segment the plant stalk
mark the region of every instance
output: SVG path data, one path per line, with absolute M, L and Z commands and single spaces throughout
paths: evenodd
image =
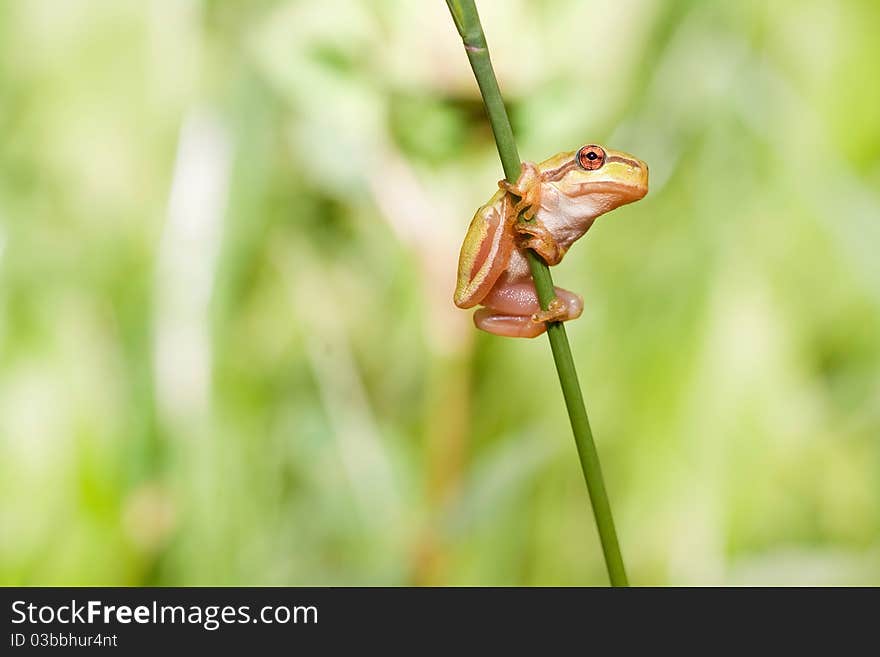
M 547 332 L 594 514 L 611 586 L 628 586 L 627 578 L 600 464 L 565 328 L 562 322 L 550 322 L 547 327 Z M 491 62 L 486 41 L 474 0 L 446 0 L 462 41 L 480 90 L 506 178 L 514 183 L 520 174 L 520 159 L 511 126 Z M 541 307 L 545 310 L 556 295 L 549 267 L 538 255 L 528 249 L 527 254 L 530 268 Z

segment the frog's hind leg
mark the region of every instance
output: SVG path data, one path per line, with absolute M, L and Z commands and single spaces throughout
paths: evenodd
M 530 316 L 519 316 L 495 314 L 492 310 L 484 307 L 477 310 L 474 316 L 474 324 L 480 329 L 504 337 L 513 337 L 532 338 L 538 336 L 546 330 L 546 324 L 532 321 Z
M 529 317 L 546 312 L 541 309 L 533 281 L 529 280 L 519 282 L 501 281 L 495 285 L 480 303 L 497 314 L 524 316 Z M 538 318 L 537 321 L 565 321 L 579 317 L 583 309 L 583 301 L 580 296 L 562 288 L 556 287 L 555 291 L 557 298 L 560 303 L 550 310 L 556 315 L 551 318 Z
M 475 313 L 474 320 L 477 327 L 488 332 L 507 337 L 535 337 L 546 331 L 546 321 L 566 321 L 579 317 L 583 309 L 583 301 L 580 296 L 561 288 L 555 288 L 557 299 L 546 312 L 541 309 L 533 283 L 529 281 L 520 283 L 506 283 L 502 285 L 496 285 L 482 302 L 484 306 Z

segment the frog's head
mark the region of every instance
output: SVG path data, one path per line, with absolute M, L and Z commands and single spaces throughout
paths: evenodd
M 584 216 L 596 217 L 620 206 L 639 200 L 648 193 L 648 166 L 642 161 L 628 154 L 604 148 L 590 143 L 575 151 L 559 154 L 549 167 L 542 167 L 544 180 L 554 184 L 562 196 Z

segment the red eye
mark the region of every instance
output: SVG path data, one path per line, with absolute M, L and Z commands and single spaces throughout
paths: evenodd
M 605 158 L 605 152 L 599 145 L 588 145 L 581 148 L 577 153 L 576 160 L 580 167 L 587 170 L 593 170 L 598 169 L 604 164 Z

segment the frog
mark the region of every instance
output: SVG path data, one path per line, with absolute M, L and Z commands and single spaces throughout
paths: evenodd
M 588 231 L 598 217 L 619 207 L 642 199 L 648 193 L 648 165 L 632 155 L 593 144 L 587 144 L 574 151 L 561 152 L 539 163 L 522 162 L 520 174 L 516 182 L 498 181 L 499 189 L 488 202 L 477 210 L 466 233 L 460 252 L 456 287 L 453 298 L 455 305 L 463 309 L 479 306 L 472 318 L 477 328 L 499 336 L 533 338 L 545 333 L 548 323 L 576 320 L 583 312 L 582 296 L 555 286 L 555 297 L 545 310 L 540 305 L 528 262 L 527 250 L 531 249 L 551 267 L 561 262 L 571 245 Z

